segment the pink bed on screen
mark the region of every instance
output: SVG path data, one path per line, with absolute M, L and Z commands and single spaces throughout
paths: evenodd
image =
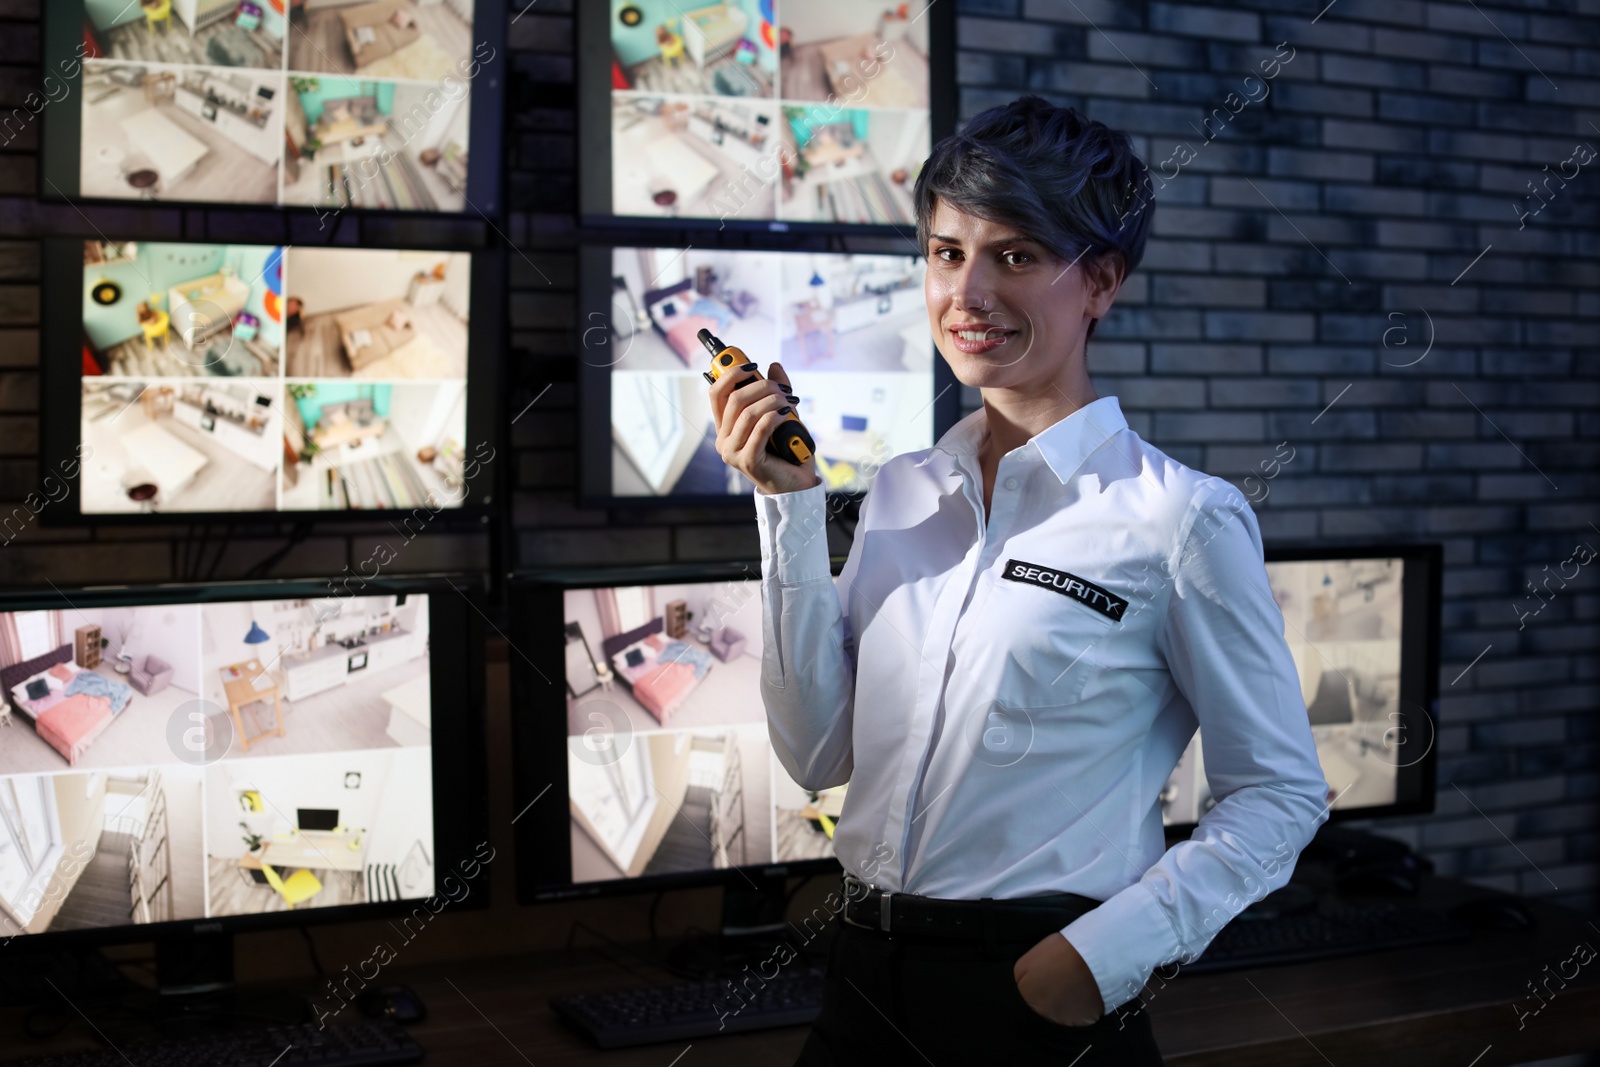
M 108 698 L 81 693 L 64 698 L 35 719 L 37 734 L 59 752 L 72 766 L 113 719 Z
M 633 695 L 662 725 L 666 725 L 669 719 L 696 686 L 698 681 L 692 663 L 675 661 L 660 664 L 648 670 L 632 682 Z
M 65 697 L 61 691 L 52 691 L 44 697 L 27 701 L 24 706 L 30 715 L 35 719 L 61 702 Z
M 701 328 L 711 329 L 714 333 L 719 326 L 717 320 L 707 316 L 687 316 L 680 320 L 667 331 L 667 338 L 671 346 L 687 366 L 695 367 L 710 359 L 710 354 L 696 336 Z

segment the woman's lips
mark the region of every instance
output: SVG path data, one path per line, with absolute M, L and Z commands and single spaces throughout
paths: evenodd
M 969 340 L 956 331 L 950 331 L 952 343 L 956 350 L 964 354 L 975 355 L 985 354 L 1002 346 L 1016 331 L 996 328 L 988 328 L 984 331 L 987 335 L 983 340 Z M 969 334 L 976 331 L 961 331 Z

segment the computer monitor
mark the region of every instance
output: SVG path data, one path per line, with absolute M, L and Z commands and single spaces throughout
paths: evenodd
M 580 214 L 583 225 L 678 230 L 693 227 L 766 232 L 894 233 L 912 226 L 915 180 L 933 145 L 956 128 L 955 5 L 928 0 L 888 5 L 839 0 L 751 1 L 698 10 L 582 2 L 575 6 L 579 86 Z
M 383 512 L 403 516 L 408 536 L 453 519 L 477 521 L 494 510 L 504 420 L 499 385 L 504 279 L 501 252 L 52 238 L 45 243 L 42 290 L 50 306 L 79 312 L 47 316 L 42 330 L 41 481 L 50 505 L 38 510 L 42 522 L 148 523 L 166 515 L 227 519 L 265 512 L 321 519 Z
M 0 684 L 10 723 L 0 744 L 0 939 L 25 952 L 131 940 L 183 946 L 270 927 L 385 917 L 423 927 L 442 906 L 471 907 L 485 900 L 488 879 L 474 877 L 493 855 L 486 839 L 482 733 L 484 690 L 480 582 L 460 576 L 60 589 L 0 596 Z
M 580 250 L 580 416 L 579 491 L 584 506 L 704 506 L 747 499 L 754 485 L 719 456 L 705 377 L 713 355 L 697 336 L 701 328 L 744 352 L 765 377 L 772 361 L 781 362 L 799 399 L 795 411 L 816 442 L 815 465 L 830 493 L 860 496 L 870 487 L 878 469 L 896 454 L 927 448 L 959 418 L 960 388 L 933 342 L 923 288 L 926 260 L 898 241 L 880 242 L 883 252 L 776 252 L 736 249 L 585 245 Z
M 830 834 L 848 786 L 812 794 L 792 782 L 771 751 L 759 682 L 763 644 L 759 562 L 520 574 L 512 584 L 513 622 L 519 900 L 528 901 L 709 884 L 744 892 L 763 873 L 791 874 L 835 869 Z M 1426 813 L 1433 805 L 1441 549 L 1436 544 L 1269 551 L 1266 566 L 1310 713 L 1334 819 Z M 1212 805 L 1198 732 L 1159 797 L 1165 825 L 1189 829 Z
M 1327 789 L 1330 820 L 1423 814 L 1434 810 L 1442 548 L 1436 544 L 1347 546 L 1265 550 L 1267 578 L 1284 620 L 1283 634 L 1293 657 Z M 1205 776 L 1202 735 L 1195 734 L 1160 795 L 1164 825 L 1189 829 L 1216 803 Z
M 324 831 L 331 831 L 339 826 L 339 811 L 335 809 L 298 808 L 296 822 L 299 830 Z
M 511 585 L 513 668 L 518 896 L 524 902 L 707 885 L 724 887 L 723 934 L 757 933 L 781 928 L 787 875 L 838 872 L 831 834 L 843 803 L 845 787 L 809 792 L 793 782 L 772 751 L 759 686 L 762 640 L 759 565 L 730 563 L 588 570 L 516 575 Z
M 52 200 L 271 206 L 316 213 L 322 227 L 343 210 L 495 216 L 499 211 L 503 89 L 510 79 L 506 0 L 396 5 L 179 0 L 168 5 L 79 0 L 54 0 L 44 6 L 44 69 L 41 85 L 0 122 L 8 142 L 32 122 L 42 121 L 39 196 Z

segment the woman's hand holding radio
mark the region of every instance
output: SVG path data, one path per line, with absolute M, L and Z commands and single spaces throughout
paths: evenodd
M 717 449 L 727 465 L 743 473 L 764 494 L 771 495 L 807 489 L 821 482 L 813 459 L 798 465 L 784 460 L 767 449 L 767 444 L 777 423 L 786 417 L 797 400 L 779 363 L 770 364 L 767 377 L 738 389 L 739 383 L 748 379 L 757 364 L 745 364 L 734 373 L 723 373 L 710 385 L 709 394 L 714 423 L 717 428 Z

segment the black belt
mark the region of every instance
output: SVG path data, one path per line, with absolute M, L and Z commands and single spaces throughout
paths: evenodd
M 1012 941 L 1038 939 L 1053 929 L 1060 929 L 1102 902 L 1073 893 L 1057 893 L 1021 898 L 944 899 L 881 890 L 847 873 L 843 876 L 845 905 L 840 917 L 848 924 L 893 936 L 902 934 Z

